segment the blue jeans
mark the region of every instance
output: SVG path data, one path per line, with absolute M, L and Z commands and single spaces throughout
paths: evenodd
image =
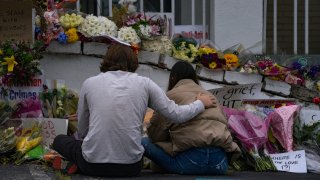
M 223 148 L 217 147 L 196 147 L 179 153 L 173 157 L 167 153 L 160 147 L 152 143 L 149 138 L 146 137 L 142 139 L 142 144 L 145 149 L 144 157 L 145 156 L 162 168 L 170 173 L 185 174 L 194 174 L 201 175 L 216 174 L 218 175 L 225 174 L 228 168 L 228 163 L 227 156 Z

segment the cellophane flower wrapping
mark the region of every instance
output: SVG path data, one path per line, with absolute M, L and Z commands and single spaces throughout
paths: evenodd
M 293 127 L 295 115 L 300 111 L 301 107 L 298 105 L 291 105 L 289 106 L 283 106 L 278 108 L 267 117 L 268 121 L 270 121 L 270 125 L 272 130 L 273 136 L 279 141 L 283 148 L 287 151 L 292 151 L 293 149 Z
M 0 125 L 4 124 L 5 122 L 11 118 L 14 112 L 18 109 L 18 105 L 17 101 L 1 100 L 0 101 Z
M 212 69 L 223 69 L 226 65 L 226 61 L 224 57 L 223 58 L 223 54 L 219 49 L 219 48 L 210 41 L 208 41 L 206 42 L 201 44 L 198 50 L 198 52 L 197 57 L 196 57 L 194 62 L 202 65 L 207 68 Z
M 142 45 L 141 49 L 144 50 L 154 52 L 159 52 L 160 54 L 164 54 L 171 55 L 172 51 L 173 45 L 170 39 L 166 36 L 161 36 L 160 38 L 153 40 L 144 40 L 142 41 Z
M 238 170 L 243 169 L 243 166 L 247 165 L 253 167 L 257 171 L 266 171 L 270 170 L 275 171 L 276 169 L 268 153 L 264 150 L 264 146 L 268 139 L 267 133 L 269 126 L 269 120 L 263 119 L 259 116 L 245 110 L 241 110 L 229 108 L 223 108 L 224 111 L 228 119 L 228 124 L 236 139 L 238 139 L 241 143 L 244 156 L 242 158 L 247 163 L 243 163 L 241 160 L 233 162 L 232 166 Z
M 18 107 L 17 112 L 16 110 L 12 116 L 12 118 L 39 118 L 43 117 L 41 105 L 40 99 L 38 98 L 32 99 L 34 98 L 26 98 L 28 99 L 24 99 L 17 103 Z
M 229 112 L 228 115 L 228 122 L 229 126 L 231 129 L 236 135 L 239 140 L 243 143 L 245 148 L 248 150 L 257 149 L 257 150 L 261 148 L 268 140 L 267 131 L 268 133 L 269 122 L 268 120 L 264 120 L 250 112 L 243 110 L 233 110 L 235 111 L 224 110 Z
M 198 46 L 196 41 L 192 38 L 183 37 L 182 35 L 178 35 L 178 36 L 172 39 L 173 48 L 172 49 L 172 56 L 175 58 L 182 60 L 184 60 L 191 63 L 194 62 L 195 59 L 198 54 Z
M 125 25 L 134 29 L 140 38 L 140 39 L 147 40 L 154 40 L 161 37 L 161 35 L 164 35 L 165 23 L 166 25 L 165 19 L 160 16 L 154 16 L 150 17 L 145 14 L 141 13 L 136 13 L 136 14 L 129 16 L 126 20 L 126 21 Z

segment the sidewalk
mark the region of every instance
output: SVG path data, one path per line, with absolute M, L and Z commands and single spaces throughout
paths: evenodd
M 290 173 L 282 172 L 250 172 L 246 171 L 242 172 L 232 172 L 224 176 L 208 176 L 186 175 L 164 174 L 157 174 L 153 173 L 149 170 L 143 170 L 140 177 L 128 178 L 102 178 L 86 176 L 78 174 L 70 175 L 72 176 L 62 175 L 61 173 L 53 171 L 50 167 L 43 166 L 43 165 L 28 164 L 24 164 L 19 166 L 9 165 L 0 165 L 0 180 L 57 180 L 61 179 L 68 180 L 88 180 L 117 179 L 148 180 L 146 179 L 153 180 L 223 180 L 221 179 L 228 180 L 320 180 L 320 174 L 307 173 L 307 174 Z

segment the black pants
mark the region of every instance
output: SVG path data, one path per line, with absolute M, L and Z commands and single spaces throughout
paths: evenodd
M 130 164 L 103 163 L 89 163 L 83 158 L 81 144 L 82 146 L 82 141 L 77 140 L 70 136 L 64 135 L 58 135 L 54 140 L 53 145 L 53 149 L 57 151 L 61 155 L 68 160 L 76 164 L 81 173 L 92 176 L 115 177 L 130 177 L 137 176 L 140 174 L 142 167 L 142 160 L 136 163 Z

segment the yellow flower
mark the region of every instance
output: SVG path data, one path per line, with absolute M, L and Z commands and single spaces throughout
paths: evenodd
M 0 55 L 3 55 L 3 52 L 0 48 Z
M 77 34 L 77 30 L 74 28 L 70 28 L 66 33 L 66 34 L 68 37 L 68 43 L 73 43 L 77 41 L 78 41 L 79 38 Z
M 227 63 L 237 63 L 238 61 L 238 57 L 234 54 L 225 54 L 224 57 L 225 58 Z
M 0 64 L 4 65 L 8 65 L 8 72 L 12 72 L 14 67 L 14 65 L 19 64 L 15 61 L 15 57 L 13 55 L 10 57 L 6 57 L 3 59 L 7 62 L 3 62 Z
M 238 62 L 238 57 L 234 54 L 225 54 L 224 57 L 226 61 L 226 65 L 228 69 L 232 69 L 237 68 L 240 64 Z
M 215 49 L 207 47 L 200 47 L 199 50 L 199 55 L 208 54 L 216 53 Z
M 209 64 L 209 68 L 214 69 L 215 69 L 217 65 L 216 62 L 213 62 Z

